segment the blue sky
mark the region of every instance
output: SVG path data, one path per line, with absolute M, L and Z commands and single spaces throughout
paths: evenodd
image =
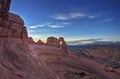
M 50 36 L 60 37 L 60 36 L 64 37 L 67 41 L 74 41 L 90 39 L 96 39 L 103 38 L 99 40 L 110 41 L 120 41 L 120 4 L 120 0 L 21 0 L 12 0 L 10 11 L 19 15 L 24 19 L 26 27 L 27 27 L 29 36 L 33 37 L 33 38 L 37 39 L 39 38 L 43 40 Z

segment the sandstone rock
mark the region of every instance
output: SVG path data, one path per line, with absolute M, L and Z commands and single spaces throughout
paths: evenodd
M 19 18 L 21 17 L 17 15 L 12 13 L 7 14 L 9 15 L 8 19 L 6 23 L 5 25 L 4 23 L 5 27 L 1 27 L 0 30 L 0 36 L 3 37 L 8 37 L 17 38 L 24 39 L 28 39 L 28 36 L 26 27 L 24 25 L 24 20 L 23 22 L 22 18 Z
M 26 27 L 25 26 L 22 28 L 22 32 L 20 33 L 22 33 L 21 38 L 24 39 L 28 39 L 28 35 Z
M 20 25 L 17 27 L 21 26 L 22 28 L 24 26 L 24 22 L 23 19 L 19 16 L 15 14 L 11 13 L 9 13 L 9 18 L 8 18 L 10 22 Z
M 43 44 L 45 43 L 40 40 L 39 41 L 38 39 L 37 44 Z
M 46 44 L 50 46 L 59 47 L 58 39 L 54 37 L 48 37 L 46 43 Z
M 52 76 L 54 75 L 51 75 L 51 74 L 46 68 L 44 65 L 40 65 L 40 67 L 36 60 L 32 57 L 30 53 L 32 51 L 30 51 L 28 46 L 24 45 L 24 44 L 21 39 L 15 38 L 4 38 L 0 37 L 0 79 L 57 79 Z
M 58 41 L 59 39 L 60 49 L 61 47 L 63 51 L 66 52 L 67 52 L 67 45 L 63 37 L 59 37 Z
M 109 72 L 113 72 L 113 67 L 105 67 L 105 69 L 104 67 L 105 71 Z
M 10 5 L 11 0 L 0 0 L 0 27 L 3 27 L 4 26 L 5 28 L 4 23 L 6 23 L 8 17 L 8 13 Z
M 29 37 L 28 39 L 28 43 L 35 43 L 32 37 Z

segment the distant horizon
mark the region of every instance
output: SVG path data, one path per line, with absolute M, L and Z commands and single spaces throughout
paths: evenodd
M 119 6 L 120 1 L 118 0 L 99 0 L 101 1 L 95 0 L 90 0 L 92 1 L 86 0 L 81 0 L 77 1 L 73 0 L 65 1 L 67 0 L 45 0 L 33 1 L 27 0 L 23 1 L 19 0 L 12 0 L 10 10 L 10 12 L 17 14 L 22 17 L 25 22 L 25 26 L 27 27 L 29 37 L 34 37 L 32 38 L 36 41 L 40 39 L 43 41 L 44 41 L 48 38 L 47 37 L 53 36 L 58 38 L 59 37 L 64 37 L 66 41 L 83 44 L 91 43 L 97 41 L 110 41 L 114 42 L 116 41 L 120 41 L 120 30 L 119 32 L 120 26 L 120 15 L 119 17 L 120 11 L 120 4 Z

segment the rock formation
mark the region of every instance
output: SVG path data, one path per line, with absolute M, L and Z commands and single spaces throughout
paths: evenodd
M 67 49 L 67 46 L 64 40 L 65 39 L 61 37 L 58 39 L 54 37 L 48 37 L 46 45 L 31 43 L 32 42 L 33 42 L 32 38 L 30 38 L 28 39 L 27 31 L 24 25 L 24 21 L 17 15 L 12 13 L 7 12 L 9 11 L 10 0 L 0 0 L 0 79 L 119 79 L 120 77 L 120 75 L 115 73 L 107 72 L 104 69 L 104 65 L 99 63 L 95 61 L 89 60 L 84 58 L 80 58 L 69 54 L 65 55 L 60 53 L 67 53 L 65 52 L 71 53 L 71 51 Z M 60 47 L 60 43 L 62 44 Z M 39 41 L 40 43 L 42 42 L 40 41 Z M 26 41 L 27 43 L 24 42 Z
M 46 44 L 50 46 L 59 47 L 58 39 L 54 37 L 48 37 L 46 43 Z
M 8 33 L 11 34 L 7 37 L 11 37 L 23 39 L 28 39 L 28 36 L 26 28 L 24 25 L 24 21 L 20 18 L 21 17 L 12 13 L 9 13 L 9 18 L 8 19 L 9 25 L 9 29 L 8 30 L 12 33 Z
M 29 37 L 28 39 L 28 43 L 35 43 L 32 37 Z
M 43 46 L 44 42 L 43 42 L 39 39 L 37 42 L 37 44 L 42 44 Z
M 7 12 L 9 11 L 9 8 L 11 0 L 0 0 L 0 36 L 3 37 L 10 37 L 23 39 L 27 39 L 28 37 L 26 27 L 24 27 L 24 21 L 20 18 L 21 17 L 15 14 Z
M 60 48 L 63 48 L 61 49 L 65 52 L 67 52 L 67 45 L 63 37 L 59 37 L 58 42 L 59 40 Z
M 32 57 L 30 53 L 31 51 L 26 43 L 23 42 L 23 39 L 27 39 L 28 37 L 26 27 L 24 27 L 24 22 L 18 15 L 11 13 L 8 12 L 10 3 L 10 0 L 0 0 L 0 79 L 56 79 L 55 76 L 50 73 L 45 66 L 37 64 L 37 60 L 36 60 Z
M 9 8 L 11 1 L 11 0 L 0 0 L 0 24 L 1 28 L 3 25 L 5 27 L 4 23 L 5 25 L 8 17 L 8 15 Z

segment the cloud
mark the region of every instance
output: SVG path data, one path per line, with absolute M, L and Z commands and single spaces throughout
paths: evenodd
M 63 14 L 59 14 L 53 17 L 56 19 L 59 20 L 66 20 L 70 19 L 69 15 Z
M 77 18 L 86 17 L 87 15 L 88 14 L 80 13 L 71 13 L 69 14 L 71 18 Z
M 67 26 L 71 24 L 67 22 L 62 22 L 64 23 L 46 23 L 37 25 L 29 26 L 27 26 L 31 29 L 39 28 L 44 27 L 57 28 L 62 28 Z
M 69 41 L 65 41 L 68 43 L 66 44 L 73 45 L 86 44 L 88 44 L 99 41 L 103 40 L 105 38 L 97 38 L 95 39 L 89 39 L 77 40 Z
M 74 13 L 62 14 L 58 14 L 52 17 L 55 19 L 60 20 L 69 20 L 79 18 L 87 17 L 87 14 L 83 13 L 81 13 L 77 12 L 79 13 Z
M 41 24 L 30 26 L 29 27 L 29 28 L 34 29 L 35 28 L 39 28 L 44 27 L 50 24 L 51 23 L 44 23 L 46 24 Z
M 47 27 L 56 28 L 62 28 L 66 26 L 58 25 L 50 25 Z
M 93 19 L 97 17 L 95 16 L 91 15 L 87 17 L 90 19 Z
M 60 23 L 63 25 L 70 25 L 70 23 L 64 22 L 65 23 Z
M 112 18 L 108 18 L 104 20 L 102 21 L 104 22 L 109 22 L 113 20 Z
M 80 19 L 84 18 L 93 19 L 97 18 L 101 16 L 100 14 L 93 14 L 95 15 L 91 14 L 93 15 L 87 13 L 75 12 L 74 13 L 72 12 L 70 13 L 65 13 L 67 14 L 63 13 L 65 14 L 61 13 L 63 14 L 60 13 L 52 17 L 53 18 L 57 20 L 69 20 L 76 19 Z

